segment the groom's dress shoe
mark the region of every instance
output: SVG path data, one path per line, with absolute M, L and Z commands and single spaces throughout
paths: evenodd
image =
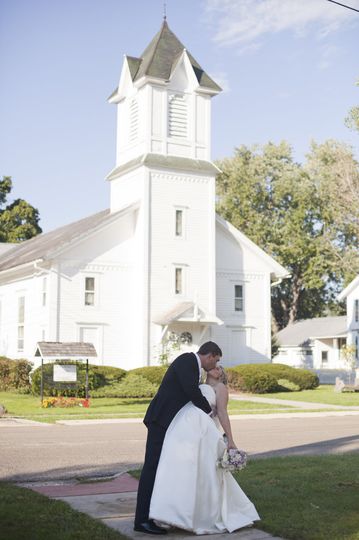
M 167 530 L 163 528 L 156 525 L 153 520 L 149 520 L 139 524 L 135 524 L 134 529 L 135 531 L 144 533 L 149 534 L 160 535 L 167 534 Z

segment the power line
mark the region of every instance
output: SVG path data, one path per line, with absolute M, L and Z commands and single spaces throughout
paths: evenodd
M 359 9 L 357 9 L 353 7 L 343 4 L 334 0 L 328 0 L 328 1 L 336 4 L 351 10 L 355 11 L 359 13 Z

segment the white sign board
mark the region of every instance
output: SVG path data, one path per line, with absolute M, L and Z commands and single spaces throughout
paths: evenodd
M 53 369 L 53 380 L 56 382 L 77 382 L 77 365 L 66 365 L 54 364 Z

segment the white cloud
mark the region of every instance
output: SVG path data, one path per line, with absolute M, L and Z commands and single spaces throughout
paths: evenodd
M 246 45 L 257 40 L 266 34 L 287 31 L 291 31 L 300 36 L 305 36 L 309 29 L 315 28 L 318 38 L 324 37 L 348 22 L 357 20 L 356 13 L 325 0 L 205 0 L 206 11 L 216 30 L 214 39 L 218 44 L 226 46 L 235 44 Z M 359 0 L 350 0 L 350 5 L 359 9 Z

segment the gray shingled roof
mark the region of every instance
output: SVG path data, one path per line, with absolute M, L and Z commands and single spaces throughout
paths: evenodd
M 169 80 L 173 70 L 185 47 L 170 29 L 165 19 L 161 28 L 139 58 L 127 56 L 127 59 L 131 75 L 133 81 L 138 80 L 144 76 L 152 77 L 167 81 Z M 196 77 L 200 86 L 218 92 L 222 90 L 220 86 L 205 72 L 191 54 L 186 50 Z M 110 98 L 117 93 L 116 89 L 110 97 Z
M 70 358 L 77 357 L 79 358 L 96 357 L 97 355 L 96 349 L 92 343 L 78 342 L 38 342 L 36 351 L 35 356 L 49 357 L 64 358 Z
M 301 320 L 289 325 L 278 333 L 276 336 L 281 346 L 296 346 L 296 347 L 308 345 L 311 338 L 342 337 L 346 335 L 347 331 L 347 320 L 346 316 L 338 316 L 334 317 L 324 317 Z
M 143 154 L 126 163 L 117 167 L 111 171 L 107 177 L 107 180 L 111 180 L 128 171 L 136 168 L 142 165 L 155 168 L 175 169 L 180 171 L 197 172 L 205 174 L 215 175 L 219 173 L 220 171 L 213 163 L 209 161 L 176 156 L 159 154 L 147 153 L 149 154 Z
M 110 214 L 110 210 L 107 209 L 98 213 L 56 229 L 50 232 L 38 235 L 31 239 L 16 245 L 0 256 L 0 271 L 8 269 L 40 259 L 46 259 L 54 251 L 64 246 L 76 238 L 98 227 L 114 217 L 117 214 Z

